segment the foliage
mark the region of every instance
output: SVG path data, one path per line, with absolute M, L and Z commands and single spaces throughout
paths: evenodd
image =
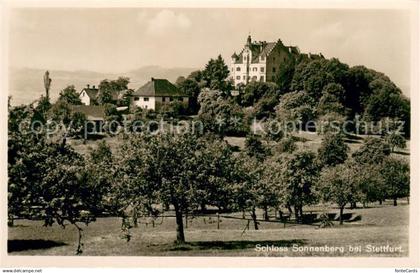
M 199 82 L 198 82 L 193 78 L 188 77 L 188 78 L 181 82 L 181 83 L 177 84 L 178 88 L 180 88 L 181 91 L 189 96 L 189 104 L 188 108 L 191 114 L 195 114 L 198 112 L 199 108 L 198 101 L 198 97 L 201 89 L 200 88 Z
M 388 197 L 393 198 L 395 207 L 397 204 L 397 198 L 401 197 L 405 197 L 409 195 L 410 183 L 410 175 L 409 164 L 404 160 L 392 157 L 389 157 L 384 160 L 380 171 L 385 182 L 384 182 L 386 189 L 386 193 Z
M 303 91 L 293 92 L 287 93 L 280 97 L 280 104 L 277 106 L 276 111 L 277 118 L 283 121 L 288 122 L 295 122 L 296 125 L 306 125 L 308 121 L 314 120 L 315 113 L 314 104 L 315 104 L 314 100 Z
M 108 80 L 106 79 L 101 81 L 98 87 L 99 91 L 98 99 L 98 103 L 102 105 L 112 103 L 116 102 L 115 101 L 115 97 L 118 96 L 119 92 L 128 89 L 129 78 L 125 77 L 120 77 L 116 80 Z
M 68 126 L 69 131 L 67 131 L 68 135 L 68 136 L 83 137 L 84 135 L 87 119 L 85 114 L 80 112 L 73 112 L 71 116 L 71 122 L 69 128 Z
M 279 171 L 281 174 L 281 186 L 284 190 L 283 191 L 285 204 L 295 207 L 295 217 L 297 221 L 301 220 L 303 214 L 302 209 L 304 205 L 308 205 L 313 203 L 316 201 L 317 195 L 313 186 L 314 186 L 318 178 L 319 172 L 319 167 L 316 162 L 316 157 L 313 152 L 305 151 L 298 151 L 290 155 L 285 153 L 281 160 L 281 167 Z
M 318 150 L 318 158 L 322 166 L 334 166 L 345 162 L 347 158 L 349 150 L 348 145 L 344 141 L 342 134 L 325 134 L 322 141 L 321 146 Z
M 277 174 L 275 171 L 271 171 L 273 167 L 277 169 L 275 165 L 267 165 L 267 168 L 263 165 L 255 158 L 249 157 L 245 154 L 241 154 L 238 160 L 238 169 L 240 173 L 241 181 L 236 185 L 235 196 L 235 204 L 240 210 L 249 212 L 253 221 L 255 230 L 259 230 L 259 222 L 257 221 L 256 210 L 259 207 L 265 210 L 266 219 L 268 217 L 267 210 L 269 206 L 277 207 L 279 202 L 279 189 L 277 184 L 278 180 L 271 176 Z
M 372 137 L 367 137 L 361 147 L 356 151 L 352 155 L 356 162 L 363 164 L 380 163 L 390 154 L 391 150 L 389 145 L 381 139 Z
M 259 161 L 264 161 L 267 156 L 269 156 L 270 152 L 264 145 L 261 140 L 261 136 L 260 138 L 259 136 L 254 134 L 251 134 L 246 137 L 245 142 L 245 149 L 246 153 L 249 157 L 253 157 L 257 159 Z
M 291 154 L 298 149 L 297 148 L 295 141 L 292 137 L 288 137 L 283 139 L 275 146 L 275 152 L 282 153 L 289 153 Z
M 216 133 L 223 136 L 226 135 L 245 135 L 248 130 L 249 130 L 244 123 L 244 114 L 240 106 L 233 100 L 225 98 L 220 91 L 210 90 L 203 90 L 198 97 L 198 101 L 200 104 L 200 110 L 198 114 L 199 120 L 203 122 L 205 130 Z
M 318 115 L 324 115 L 328 113 L 333 113 L 344 114 L 344 107 L 343 105 L 345 89 L 339 84 L 334 83 L 330 83 L 323 88 L 322 95 L 318 103 L 317 110 Z
M 354 170 L 348 165 L 341 164 L 324 169 L 321 173 L 318 186 L 322 199 L 327 202 L 334 202 L 339 206 L 340 210 L 340 224 L 343 224 L 343 220 L 342 217 L 344 208 L 346 204 L 357 201 L 355 194 L 358 190 L 358 186 L 355 179 L 353 179 L 354 174 Z
M 327 134 L 329 134 L 344 133 L 346 128 L 346 130 L 350 129 L 345 127 L 346 118 L 342 115 L 335 112 L 330 112 L 324 115 L 323 115 L 318 118 L 317 128 L 317 132 L 322 135 Z
M 113 188 L 114 203 L 117 203 L 119 207 L 124 208 L 130 205 L 137 207 L 144 213 L 155 215 L 159 212 L 153 204 L 171 204 L 175 211 L 177 227 L 177 242 L 185 242 L 183 222 L 183 215 L 206 203 L 221 206 L 228 206 L 227 192 L 230 190 L 223 188 L 230 182 L 234 182 L 235 173 L 231 171 L 231 167 L 236 165 L 230 163 L 230 150 L 220 142 L 211 147 L 193 135 L 173 135 L 159 134 L 155 136 L 141 135 L 132 135 L 120 148 L 117 158 L 118 165 L 115 184 Z M 207 197 L 211 200 L 202 200 Z
M 77 227 L 79 234 L 79 242 L 77 254 L 82 253 L 81 234 L 82 229 L 77 224 L 81 222 L 90 223 L 101 208 L 100 195 L 96 190 L 98 186 L 95 179 L 86 179 L 87 175 L 83 158 L 69 147 L 63 144 L 52 143 L 47 140 L 45 134 L 37 134 L 31 130 L 31 122 L 35 111 L 30 108 L 10 109 L 12 118 L 9 125 L 9 159 L 8 163 L 9 181 L 8 187 L 9 210 L 9 217 L 22 216 L 29 218 L 40 217 L 44 220 L 45 225 L 51 225 L 56 222 L 64 227 L 66 221 Z M 15 122 L 24 121 L 25 126 L 21 126 L 16 130 Z
M 187 114 L 187 110 L 185 104 L 181 102 L 177 101 L 173 101 L 169 103 L 162 104 L 159 109 L 159 113 L 161 113 L 162 114 L 164 118 L 176 118 L 182 115 L 183 115 Z
M 289 92 L 291 87 L 292 79 L 293 81 L 293 76 L 295 72 L 296 62 L 295 58 L 287 58 L 287 60 L 280 67 L 278 72 L 276 76 L 276 82 L 280 90 L 283 94 Z
M 223 94 L 227 96 L 233 88 L 231 83 L 227 79 L 229 75 L 229 69 L 220 54 L 216 59 L 212 59 L 206 64 L 205 68 L 202 72 L 202 77 L 206 84 L 205 86 L 211 89 L 216 90 L 220 90 Z
M 250 82 L 249 84 L 245 86 L 245 87 L 238 97 L 239 100 L 241 105 L 246 107 L 255 105 L 258 101 L 264 97 L 274 97 L 278 100 L 279 92 L 277 91 L 278 87 L 275 83 L 265 82 Z
M 58 101 L 63 101 L 71 105 L 81 105 L 82 103 L 76 90 L 74 86 L 75 85 L 70 85 L 68 86 L 62 90 L 60 92 L 59 96 Z

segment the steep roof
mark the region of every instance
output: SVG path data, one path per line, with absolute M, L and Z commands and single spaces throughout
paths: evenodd
M 248 40 L 246 45 L 244 49 L 238 54 L 235 53 L 235 54 L 231 57 L 235 59 L 235 63 L 238 64 L 242 64 L 243 62 L 243 52 L 247 46 L 250 50 L 251 50 L 253 58 L 250 63 L 259 63 L 262 56 L 267 57 L 276 46 L 278 44 L 285 50 L 290 54 L 298 54 L 300 53 L 299 49 L 295 46 L 284 46 L 280 39 L 276 42 L 268 42 L 264 41 L 254 42 L 250 41 L 248 36 Z
M 86 92 L 89 97 L 89 98 L 94 99 L 96 99 L 98 95 L 99 91 L 97 88 L 92 88 L 86 87 L 88 88 L 83 88 L 81 92 L 80 91 L 80 95 L 84 90 Z
M 85 114 L 87 119 L 90 120 L 104 120 L 105 116 L 105 109 L 103 106 L 91 105 L 71 105 L 70 108 L 72 112 L 77 112 Z
M 167 80 L 165 79 L 156 79 L 152 78 L 151 80 L 141 87 L 134 92 L 133 95 L 138 96 L 147 96 L 145 97 L 152 96 L 150 97 L 158 96 L 156 97 L 165 96 L 188 96 L 185 94 L 174 85 Z

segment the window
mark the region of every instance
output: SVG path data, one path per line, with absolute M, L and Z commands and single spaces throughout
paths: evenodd
M 241 71 L 241 67 L 240 69 L 239 65 L 236 69 L 236 71 Z
M 263 82 L 264 80 L 264 76 L 260 76 L 260 81 Z
M 263 56 L 261 56 L 261 60 L 264 61 L 265 57 Z
M 260 67 L 260 72 L 264 72 L 264 67 Z
M 273 72 L 276 72 L 276 68 L 274 66 L 272 69 Z
M 183 100 L 183 98 L 182 97 L 178 97 L 178 101 L 182 102 Z
M 246 76 L 244 74 L 243 79 L 244 80 L 246 80 Z
M 139 97 L 134 97 L 134 101 L 138 101 L 139 99 Z
M 165 102 L 165 97 L 162 97 L 162 102 Z
M 239 80 L 242 78 L 239 76 L 237 76 L 236 79 Z
M 172 96 L 171 98 L 170 96 L 169 101 L 172 102 L 173 100 Z
M 253 66 L 252 71 L 257 71 L 257 69 L 258 68 L 254 67 Z
M 146 97 L 145 96 L 144 101 L 149 101 L 149 99 L 150 98 Z
M 143 107 L 146 109 L 149 107 L 146 105 Z

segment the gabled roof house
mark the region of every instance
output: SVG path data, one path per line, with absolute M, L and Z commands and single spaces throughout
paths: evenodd
M 188 105 L 189 97 L 185 94 L 173 84 L 166 79 L 159 79 L 151 78 L 151 80 L 142 86 L 133 93 L 132 98 L 132 105 L 146 109 L 150 109 L 155 110 L 159 108 L 162 104 L 177 101 L 181 102 Z

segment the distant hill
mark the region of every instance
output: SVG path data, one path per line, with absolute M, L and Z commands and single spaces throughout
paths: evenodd
M 78 91 L 88 84 L 98 86 L 101 80 L 106 79 L 115 79 L 122 75 L 130 78 L 130 82 L 129 87 L 134 89 L 138 88 L 145 83 L 152 77 L 157 78 L 165 78 L 174 83 L 179 76 L 187 76 L 193 71 L 197 70 L 197 68 L 165 68 L 157 66 L 147 66 L 141 68 L 123 73 L 114 74 L 80 70 L 74 71 L 50 70 L 50 75 L 52 82 L 50 94 L 53 101 L 58 98 L 59 91 L 69 85 L 74 85 Z M 43 82 L 44 69 L 26 68 L 10 68 L 9 73 L 9 93 L 12 97 L 12 105 L 26 104 L 38 99 L 41 95 L 45 93 Z

